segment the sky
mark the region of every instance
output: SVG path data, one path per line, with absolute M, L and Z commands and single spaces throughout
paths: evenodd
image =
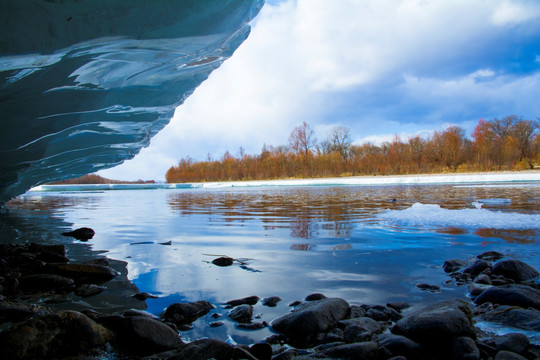
M 169 125 L 153 138 L 149 147 L 144 149 L 133 159 L 99 174 L 108 178 L 123 180 L 164 180 L 166 171 L 182 158 L 189 156 L 195 160 L 220 159 L 226 151 L 238 156 L 240 147 L 248 154 L 259 154 L 264 145 L 286 145 L 292 129 L 305 121 L 313 129 L 318 140 L 324 140 L 331 128 L 338 126 L 348 127 L 354 144 L 370 142 L 376 144 L 392 140 L 397 135 L 403 140 L 416 135 L 428 136 L 451 125 L 461 126 L 469 136 L 480 118 L 491 120 L 513 114 L 531 120 L 540 118 L 540 2 L 535 0 L 512 1 L 470 0 L 364 0 L 268 0 L 252 24 L 251 35 L 176 111 Z

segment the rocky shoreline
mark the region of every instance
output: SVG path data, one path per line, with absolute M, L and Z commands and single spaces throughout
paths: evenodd
M 304 300 L 289 304 L 292 311 L 268 323 L 256 321 L 252 306 L 260 301 L 264 306 L 275 306 L 281 300 L 277 295 L 260 300 L 256 295 L 227 302 L 228 314 L 220 315 L 212 304 L 204 300 L 188 303 L 171 303 L 159 317 L 143 311 L 144 306 L 112 314 L 105 314 L 90 308 L 82 309 L 54 310 L 48 305 L 65 302 L 72 293 L 82 298 L 90 298 L 102 292 L 120 273 L 111 266 L 112 260 L 101 258 L 83 263 L 71 263 L 63 245 L 18 244 L 2 244 L 0 250 L 0 358 L 5 359 L 101 359 L 106 358 L 129 359 L 278 359 L 431 359 L 540 359 L 540 346 L 532 344 L 526 335 L 517 332 L 499 336 L 485 332 L 476 325 L 481 321 L 524 330 L 540 332 L 540 294 L 537 270 L 518 260 L 505 258 L 501 253 L 489 252 L 478 255 L 475 261 L 452 259 L 441 265 L 449 276 L 448 283 L 463 287 L 472 299 L 471 303 L 459 300 L 437 302 L 418 309 L 401 302 L 382 305 L 351 305 L 344 299 L 327 297 L 323 294 L 310 294 Z M 189 328 L 194 320 L 207 315 L 213 319 L 209 326 L 216 327 L 223 326 L 220 316 L 227 316 L 238 328 L 255 331 L 269 326 L 274 334 L 257 344 L 238 344 L 206 338 L 185 343 L 178 333 Z M 152 295 L 141 293 L 133 286 L 128 300 L 141 304 Z M 421 289 L 437 292 L 438 285 L 418 284 Z

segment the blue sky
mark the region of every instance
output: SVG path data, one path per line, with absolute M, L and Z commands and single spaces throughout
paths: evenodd
M 218 160 L 227 150 L 236 155 L 241 146 L 250 154 L 259 154 L 264 143 L 274 145 L 286 144 L 291 129 L 305 121 L 315 130 L 318 139 L 322 140 L 333 126 L 349 126 L 355 143 L 388 141 L 397 135 L 402 139 L 443 129 L 451 124 L 463 127 L 469 135 L 480 118 L 490 119 L 514 114 L 530 120 L 540 117 L 540 1 L 436 0 L 380 0 L 376 1 L 346 0 L 291 0 L 287 1 L 268 1 L 252 25 L 251 35 L 230 58 L 179 107 L 169 125 L 134 159 L 100 174 L 113 179 L 163 179 L 167 169 L 187 155 L 202 161 L 209 155 Z

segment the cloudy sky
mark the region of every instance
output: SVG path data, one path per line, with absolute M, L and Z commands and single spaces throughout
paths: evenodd
M 169 125 L 152 139 L 151 145 L 132 160 L 99 174 L 114 179 L 148 179 L 163 180 L 167 169 L 188 155 L 197 160 L 206 160 L 207 154 L 218 160 L 228 149 L 234 156 L 242 146 L 248 154 L 259 154 L 264 143 L 274 145 L 286 144 L 291 130 L 305 120 L 314 130 L 318 139 L 322 140 L 333 126 L 349 127 L 355 143 L 388 141 L 397 135 L 404 139 L 417 134 L 428 134 L 452 124 L 462 126 L 469 135 L 480 118 L 490 119 L 515 114 L 529 120 L 540 117 L 540 1 L 440 0 L 302 0 L 268 1 L 252 25 L 251 35 L 230 58 L 179 107 Z

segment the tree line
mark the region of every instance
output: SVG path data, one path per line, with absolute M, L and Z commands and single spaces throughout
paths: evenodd
M 397 136 L 391 141 L 377 145 L 370 143 L 353 145 L 350 129 L 345 127 L 335 127 L 329 131 L 325 139 L 318 142 L 310 126 L 305 121 L 291 131 L 287 145 L 274 146 L 265 144 L 259 155 L 247 155 L 241 147 L 236 157 L 227 151 L 220 160 L 196 161 L 188 156 L 180 160 L 178 165 L 171 167 L 166 174 L 167 183 L 190 182 L 258 180 L 285 178 L 306 178 L 369 175 L 388 175 L 455 172 L 516 170 L 531 169 L 540 164 L 540 147 L 539 120 L 525 120 L 514 115 L 510 115 L 499 119 L 479 120 L 470 138 L 466 136 L 464 129 L 457 126 L 450 126 L 442 131 L 436 131 L 428 138 L 416 136 L 404 141 Z

